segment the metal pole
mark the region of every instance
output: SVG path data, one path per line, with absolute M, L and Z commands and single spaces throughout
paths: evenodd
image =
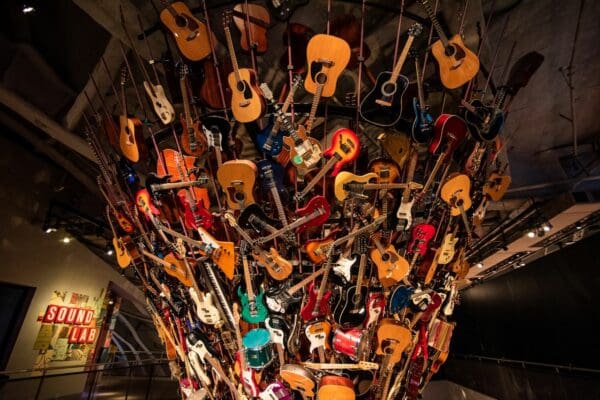
M 147 387 L 145 399 L 148 400 L 150 392 L 151 385 L 154 371 L 155 364 L 151 364 L 149 379 Z
M 42 370 L 42 375 L 39 382 L 35 397 L 35 400 L 37 400 L 38 399 L 41 392 L 42 385 L 44 381 L 46 372 L 46 368 Z

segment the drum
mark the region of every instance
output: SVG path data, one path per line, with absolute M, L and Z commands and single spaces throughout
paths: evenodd
M 274 360 L 274 354 L 269 331 L 267 329 L 259 328 L 248 331 L 241 341 L 244 349 L 244 353 L 248 367 L 255 369 L 261 369 L 269 365 Z
M 368 344 L 363 332 L 364 331 L 358 328 L 353 328 L 348 330 L 344 330 L 337 328 L 334 332 L 332 343 L 333 343 L 333 349 L 338 353 L 346 355 L 355 361 L 359 360 L 361 356 L 367 349 Z

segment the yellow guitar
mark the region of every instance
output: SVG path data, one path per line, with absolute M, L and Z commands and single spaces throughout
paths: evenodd
M 227 203 L 229 208 L 233 210 L 239 210 L 243 208 L 247 205 L 255 202 L 253 194 L 255 179 L 256 181 L 257 170 L 256 165 L 252 162 L 248 160 L 231 160 L 222 164 L 217 171 L 217 179 L 226 194 Z
M 309 69 L 305 81 L 305 90 L 312 94 L 317 94 L 317 89 L 321 90 L 319 95 L 323 97 L 330 97 L 334 94 L 338 79 L 350 60 L 351 50 L 349 44 L 344 40 L 336 36 L 321 34 L 317 34 L 310 39 L 307 46 L 307 62 Z

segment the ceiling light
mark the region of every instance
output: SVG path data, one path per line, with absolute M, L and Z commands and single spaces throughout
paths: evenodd
M 54 232 L 58 231 L 57 230 L 56 228 L 47 228 L 46 230 L 45 228 L 45 233 L 48 234 Z
M 31 13 L 35 11 L 35 8 L 32 6 L 24 4 L 22 9 L 22 13 L 25 14 Z
M 481 262 L 479 262 L 475 264 L 475 267 L 480 269 L 483 268 L 483 263 Z
M 536 235 L 535 231 L 531 230 L 527 233 L 527 236 L 530 238 L 534 238 Z
M 62 237 L 62 242 L 65 244 L 69 244 L 71 242 L 71 238 L 67 236 L 66 235 L 63 239 Z
M 525 266 L 527 264 L 523 261 L 522 261 L 517 264 L 521 267 Z
M 576 227 L 577 230 L 581 230 L 582 229 L 582 225 L 581 224 L 577 224 Z
M 114 250 L 111 248 L 107 248 L 106 253 L 108 256 L 112 256 L 114 254 Z
M 552 225 L 548 222 L 547 222 L 542 225 L 542 229 L 546 232 L 548 232 L 552 229 Z

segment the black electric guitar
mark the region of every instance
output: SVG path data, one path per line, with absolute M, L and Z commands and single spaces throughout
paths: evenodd
M 408 78 L 400 73 L 403 66 L 407 58 L 409 50 L 416 36 L 420 35 L 422 28 L 421 24 L 416 23 L 408 30 L 409 36 L 406 43 L 394 67 L 392 72 L 387 71 L 383 72 L 378 75 L 376 85 L 365 97 L 360 105 L 360 114 L 364 120 L 372 124 L 382 126 L 393 126 L 399 121 L 402 115 L 402 97 L 408 86 L 409 82 Z
M 429 111 L 429 106 L 425 103 L 425 99 L 423 85 L 423 79 L 421 75 L 421 69 L 418 57 L 415 57 L 415 65 L 418 93 L 418 97 L 413 99 L 413 107 L 415 115 L 415 119 L 412 126 L 411 135 L 414 141 L 421 144 L 429 142 L 429 141 L 433 135 L 433 125 L 434 121 L 432 116 Z

